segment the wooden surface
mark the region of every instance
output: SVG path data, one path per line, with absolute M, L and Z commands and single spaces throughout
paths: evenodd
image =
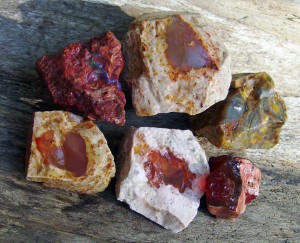
M 300 114 L 300 4 L 295 1 L 241 1 L 171 0 L 164 3 L 160 0 L 146 1 L 125 1 L 121 0 L 109 1 L 30 1 L 20 0 L 16 1 L 2 0 L 0 6 L 0 106 L 0 242 L 105 242 L 109 241 L 118 242 L 124 241 L 137 242 L 188 242 L 193 241 L 208 242 L 223 241 L 246 242 L 300 242 L 300 131 L 299 126 Z M 232 69 L 234 73 L 245 72 L 267 71 L 274 79 L 277 90 L 284 97 L 288 110 L 288 120 L 282 131 L 280 144 L 270 150 L 221 151 L 215 148 L 204 139 L 199 140 L 209 156 L 228 152 L 248 158 L 258 165 L 262 171 L 262 179 L 261 192 L 258 200 L 249 205 L 244 215 L 235 221 L 222 221 L 210 216 L 203 202 L 197 216 L 187 229 L 180 233 L 173 234 L 129 209 L 127 205 L 116 200 L 113 181 L 105 192 L 88 196 L 66 191 L 46 188 L 37 183 L 26 181 L 24 168 L 25 142 L 26 133 L 34 111 L 60 109 L 53 105 L 50 98 L 35 72 L 34 64 L 36 59 L 45 53 L 53 52 L 74 41 L 83 40 L 109 29 L 116 33 L 119 38 L 126 32 L 129 23 L 140 13 L 160 10 L 167 11 L 171 10 L 198 12 L 204 16 L 218 31 L 232 55 Z M 177 114 L 162 115 L 145 118 L 136 117 L 130 104 L 127 104 L 127 122 L 124 127 L 102 124 L 98 124 L 107 137 L 110 146 L 115 156 L 119 139 L 129 126 L 152 126 L 188 129 L 188 116 Z

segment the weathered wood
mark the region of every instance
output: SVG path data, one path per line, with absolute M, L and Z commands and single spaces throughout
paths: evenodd
M 289 1 L 206 1 L 202 0 L 176 1 L 127 1 L 123 0 L 105 1 L 73 1 L 69 0 L 57 1 L 7 1 L 0 2 L 0 143 L 0 241 L 75 242 L 131 241 L 142 242 L 147 241 L 176 242 L 201 241 L 276 242 L 280 241 L 295 242 L 300 241 L 300 130 L 299 126 L 300 114 L 300 35 L 299 28 L 300 4 Z M 114 179 L 105 192 L 94 195 L 82 195 L 71 192 L 46 188 L 37 183 L 26 181 L 24 167 L 25 145 L 26 133 L 34 111 L 60 109 L 54 105 L 36 73 L 34 67 L 35 60 L 45 53 L 54 52 L 71 42 L 87 39 L 108 29 L 112 30 L 119 38 L 123 36 L 133 18 L 142 13 L 159 10 L 199 12 L 216 28 L 232 55 L 232 72 L 245 72 L 266 71 L 273 75 L 277 90 L 283 95 L 288 108 L 288 120 L 282 131 L 280 144 L 270 150 L 254 150 L 228 151 L 215 148 L 204 139 L 199 140 L 209 156 L 224 153 L 231 153 L 248 158 L 260 167 L 263 178 L 260 197 L 254 203 L 250 204 L 242 217 L 234 221 L 217 220 L 210 216 L 203 203 L 196 218 L 187 229 L 178 234 L 173 234 L 131 210 L 127 205 L 116 200 L 114 190 Z M 97 123 L 104 133 L 115 156 L 119 140 L 129 126 L 150 126 L 188 129 L 188 116 L 181 114 L 164 114 L 153 117 L 136 117 L 129 101 L 126 112 L 127 124 L 123 127 Z

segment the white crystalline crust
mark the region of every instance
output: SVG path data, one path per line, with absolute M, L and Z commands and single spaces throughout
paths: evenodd
M 121 168 L 116 185 L 117 199 L 123 201 L 129 204 L 130 208 L 138 212 L 157 223 L 174 232 L 178 232 L 186 228 L 196 215 L 200 203 L 200 199 L 203 194 L 199 186 L 203 178 L 209 171 L 207 160 L 205 153 L 197 141 L 189 130 L 184 131 L 172 129 L 152 128 L 143 128 L 135 129 L 131 128 L 124 141 L 118 158 Z M 170 185 L 161 184 L 159 188 L 152 187 L 149 183 L 144 168 L 145 156 L 143 157 L 135 152 L 135 147 L 141 144 L 140 136 L 144 137 L 144 142 L 149 146 L 151 150 L 159 151 L 164 155 L 167 147 L 172 151 L 175 156 L 187 162 L 189 170 L 198 176 L 192 183 L 192 189 L 186 188 L 184 192 L 180 193 L 178 189 Z
M 31 142 L 30 149 L 28 152 L 30 155 L 27 164 L 27 179 L 36 182 L 42 182 L 46 186 L 76 191 L 82 193 L 90 194 L 102 191 L 107 187 L 111 179 L 115 174 L 115 167 L 113 155 L 111 153 L 104 136 L 94 122 L 90 121 L 85 121 L 79 116 L 77 116 L 69 112 L 59 111 L 53 111 L 51 112 L 35 112 L 34 117 L 32 137 Z M 80 134 L 84 140 L 86 145 L 86 153 L 88 160 L 86 175 L 82 177 L 74 177 L 71 172 L 59 168 L 51 165 L 46 165 L 44 164 L 42 155 L 37 148 L 37 145 L 35 139 L 39 137 L 44 133 L 50 130 L 54 132 L 54 141 L 56 146 L 61 146 L 63 142 L 64 136 L 67 132 L 75 132 Z
M 170 21 L 170 17 L 154 13 L 141 16 L 133 22 L 124 39 L 125 73 L 125 78 L 132 91 L 132 99 L 137 115 L 144 116 L 154 115 L 159 113 L 176 112 L 181 112 L 193 115 L 197 114 L 205 110 L 217 102 L 226 98 L 231 80 L 230 61 L 230 57 L 226 48 L 216 35 L 215 31 L 207 24 L 204 19 L 194 14 L 181 14 L 180 16 L 185 22 L 190 24 L 193 28 L 201 37 L 208 47 L 208 54 L 213 57 L 219 69 L 217 70 L 205 67 L 198 69 L 192 69 L 185 75 L 179 75 L 173 81 L 171 77 L 175 71 L 168 62 L 166 55 L 167 44 L 166 41 L 166 29 Z

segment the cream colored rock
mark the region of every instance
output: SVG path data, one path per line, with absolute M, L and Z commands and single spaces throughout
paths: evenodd
M 207 24 L 203 18 L 194 14 L 152 13 L 142 15 L 132 22 L 129 29 L 124 38 L 125 74 L 125 78 L 131 90 L 133 104 L 136 110 L 136 114 L 142 116 L 147 116 L 154 115 L 158 113 L 177 112 L 187 113 L 191 115 L 197 114 L 205 110 L 217 102 L 226 98 L 231 80 L 230 59 L 226 48 L 216 35 L 215 31 Z
M 131 128 L 123 140 L 120 152 L 118 156 L 118 161 L 120 165 L 116 186 L 117 199 L 128 203 L 131 209 L 141 214 L 155 222 L 174 232 L 178 232 L 186 228 L 196 215 L 204 189 L 206 176 L 209 172 L 209 169 L 205 153 L 193 135 L 189 130 L 181 130 L 143 127 L 138 129 Z
M 114 159 L 107 144 L 105 137 L 94 122 L 86 120 L 69 112 L 59 111 L 54 111 L 50 112 L 35 112 L 31 136 L 31 138 L 28 142 L 27 157 L 26 161 L 27 171 L 26 179 L 37 182 L 41 182 L 46 186 L 50 187 L 76 191 L 82 193 L 90 194 L 102 191 L 107 187 L 111 179 L 115 174 L 115 168 Z M 72 135 L 69 148 L 65 144 L 68 134 Z M 82 165 L 85 157 L 87 161 L 86 165 Z M 73 136 L 79 137 L 77 143 Z M 85 153 L 80 153 L 81 149 Z M 82 147 L 80 149 L 80 141 Z M 82 171 L 79 167 L 83 167 Z

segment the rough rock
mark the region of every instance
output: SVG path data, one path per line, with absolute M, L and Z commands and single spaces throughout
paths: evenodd
M 186 228 L 196 215 L 200 203 L 200 199 L 204 192 L 205 186 L 205 179 L 209 171 L 208 165 L 205 153 L 197 141 L 189 130 L 181 130 L 143 127 L 138 129 L 132 128 L 124 138 L 118 159 L 121 164 L 121 168 L 117 175 L 116 192 L 118 200 L 128 203 L 131 209 L 141 214 L 166 228 L 174 232 L 178 232 Z
M 90 41 L 71 44 L 56 54 L 43 56 L 37 62 L 36 69 L 46 84 L 52 96 L 55 103 L 60 105 L 65 109 L 71 109 L 75 108 L 89 118 L 93 120 L 105 121 L 121 125 L 125 124 L 125 114 L 124 107 L 126 102 L 124 93 L 122 92 L 120 84 L 118 80 L 124 65 L 121 49 L 121 44 L 111 31 L 91 39 Z
M 35 112 L 34 119 L 28 142 L 26 161 L 26 178 L 31 181 L 42 182 L 45 186 L 75 191 L 88 194 L 95 193 L 102 191 L 107 187 L 111 179 L 115 174 L 115 168 L 114 159 L 108 147 L 105 137 L 94 122 L 86 120 L 69 112 L 56 111 L 50 112 Z
M 279 141 L 279 135 L 284 124 L 287 118 L 286 107 L 284 101 L 278 93 L 274 91 L 274 83 L 271 77 L 265 72 L 253 74 L 241 74 L 233 76 L 233 80 L 231 84 L 229 93 L 226 99 L 214 105 L 204 112 L 196 116 L 191 119 L 191 127 L 196 135 L 205 137 L 213 144 L 218 147 L 229 149 L 239 149 L 252 148 L 269 149 L 276 145 Z
M 131 91 L 133 105 L 136 110 L 136 114 L 140 116 L 151 116 L 159 113 L 176 112 L 187 113 L 191 115 L 197 114 L 205 110 L 217 102 L 226 98 L 231 79 L 230 62 L 230 58 L 227 50 L 217 36 L 213 29 L 206 23 L 204 19 L 194 14 L 154 13 L 142 15 L 132 22 L 129 29 L 124 38 L 124 47 L 125 67 L 124 76 Z
M 233 157 L 226 155 L 216 157 L 212 157 L 209 159 L 210 173 L 206 181 L 206 199 L 208 210 L 218 218 L 225 219 L 232 219 L 237 217 L 244 213 L 247 204 L 256 199 L 259 193 L 259 187 L 261 180 L 261 173 L 259 169 L 252 164 L 249 160 L 238 157 Z

